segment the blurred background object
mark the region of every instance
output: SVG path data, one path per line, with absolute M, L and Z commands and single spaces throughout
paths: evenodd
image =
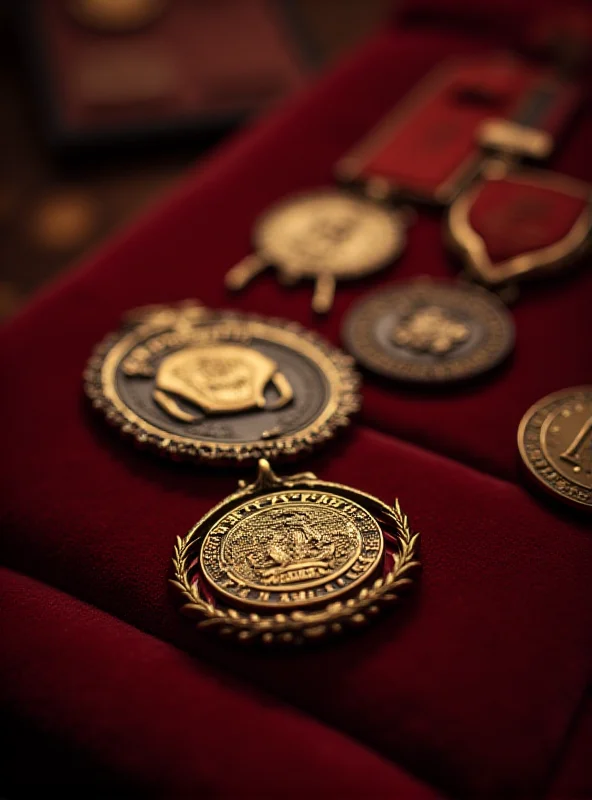
M 4 156 L 0 179 L 0 319 L 7 319 L 35 290 L 132 217 L 145 204 L 155 198 L 187 167 L 243 122 L 273 107 L 380 25 L 393 4 L 388 0 L 125 0 L 16 0 L 0 5 L 0 90 L 2 94 L 0 142 Z

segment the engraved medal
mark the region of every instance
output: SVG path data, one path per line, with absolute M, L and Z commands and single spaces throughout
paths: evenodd
M 582 509 L 592 510 L 592 385 L 562 390 L 542 398 L 525 413 L 518 430 L 518 445 L 521 457 L 530 475 L 538 485 L 562 501 Z
M 262 458 L 295 456 L 332 437 L 339 427 L 347 425 L 351 414 L 359 408 L 358 381 L 350 358 L 296 323 L 231 312 L 212 311 L 193 302 L 177 306 L 149 306 L 130 313 L 123 328 L 98 346 L 85 372 L 85 389 L 95 408 L 136 443 L 177 459 L 226 463 Z
M 414 534 L 397 500 L 393 507 L 353 488 L 320 480 L 308 472 L 282 478 L 274 474 L 266 460 L 260 460 L 255 484 L 239 483 L 239 490 L 208 512 L 183 539 L 178 537 L 174 552 L 172 585 L 181 601 L 181 612 L 195 622 L 198 629 L 213 631 L 239 641 L 295 643 L 324 637 L 360 626 L 378 613 L 382 607 L 394 603 L 402 589 L 412 583 L 413 570 L 417 567 L 418 534 Z
M 369 199 L 344 190 L 327 188 L 288 197 L 264 213 L 256 222 L 253 235 L 255 252 L 236 265 L 226 275 L 226 286 L 233 290 L 240 290 L 259 273 L 271 265 L 277 270 L 282 284 L 293 284 L 302 279 L 311 279 L 315 282 L 312 306 L 317 313 L 326 313 L 332 308 L 336 281 L 361 277 L 383 268 L 398 257 L 405 243 L 405 227 L 402 215 Z
M 404 283 L 396 283 L 361 298 L 351 309 L 344 322 L 342 334 L 346 347 L 363 366 L 382 375 L 401 381 L 424 384 L 439 384 L 464 380 L 478 376 L 500 364 L 512 351 L 514 340 L 513 320 L 502 302 L 494 295 L 478 287 L 422 278 Z

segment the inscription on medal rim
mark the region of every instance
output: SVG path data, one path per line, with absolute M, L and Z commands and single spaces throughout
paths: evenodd
M 330 492 L 308 491 L 284 492 L 270 494 L 243 504 L 226 515 L 206 534 L 202 543 L 200 561 L 204 578 L 215 592 L 239 602 L 266 607 L 297 607 L 327 600 L 353 588 L 375 571 L 381 561 L 383 550 L 382 531 L 376 520 L 359 504 Z
M 265 459 L 259 459 L 257 478 L 251 485 L 240 480 L 238 490 L 204 516 L 183 539 L 178 535 L 173 551 L 171 585 L 181 602 L 180 612 L 203 629 L 244 642 L 279 643 L 302 643 L 361 626 L 378 614 L 383 606 L 397 602 L 403 591 L 413 582 L 413 571 L 418 568 L 418 533 L 414 533 L 397 499 L 391 507 L 379 499 L 348 486 L 324 482 L 309 471 L 279 478 Z
M 565 390 L 543 398 L 526 412 L 520 424 L 518 432 L 518 445 L 523 462 L 540 485 L 560 499 L 581 508 L 592 509 L 592 386 Z

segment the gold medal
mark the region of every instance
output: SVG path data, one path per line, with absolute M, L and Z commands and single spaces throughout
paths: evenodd
M 358 278 L 381 269 L 398 257 L 405 243 L 405 228 L 403 215 L 369 199 L 344 190 L 327 188 L 303 194 L 292 195 L 265 212 L 255 224 L 254 233 L 255 254 L 247 256 L 227 273 L 226 286 L 233 290 L 240 290 L 259 273 L 271 265 L 277 270 L 282 283 L 292 284 L 302 279 L 314 279 L 315 285 L 312 307 L 318 313 L 326 313 L 331 309 L 337 281 Z
M 378 613 L 383 606 L 397 600 L 401 589 L 412 582 L 411 573 L 417 566 L 418 534 L 413 534 L 408 521 L 396 501 L 394 507 L 351 487 L 319 480 L 309 472 L 281 478 L 274 474 L 266 460 L 259 460 L 257 482 L 247 485 L 242 481 L 237 491 L 205 515 L 183 539 L 179 536 L 174 550 L 172 583 L 182 603 L 181 612 L 196 622 L 198 629 L 211 630 L 240 641 L 299 643 L 360 626 Z
M 510 354 L 514 341 L 514 327 L 512 319 L 502 302 L 494 295 L 478 287 L 425 278 L 406 283 L 397 283 L 365 296 L 352 307 L 344 322 L 342 334 L 346 347 L 363 366 L 382 375 L 401 381 L 425 384 L 439 384 L 460 381 L 475 377 L 497 366 Z
M 560 391 L 542 398 L 527 411 L 520 424 L 518 432 L 518 445 L 521 457 L 529 472 L 543 488 L 562 500 L 580 508 L 592 509 L 592 386 L 584 386 Z
M 352 359 L 295 323 L 230 312 L 213 311 L 193 302 L 177 306 L 150 306 L 130 313 L 123 328 L 100 343 L 89 363 L 85 375 L 85 388 L 94 405 L 109 421 L 137 443 L 178 459 L 229 463 L 265 457 L 279 458 L 297 455 L 332 437 L 337 429 L 348 424 L 350 415 L 359 408 L 358 378 L 352 368 Z

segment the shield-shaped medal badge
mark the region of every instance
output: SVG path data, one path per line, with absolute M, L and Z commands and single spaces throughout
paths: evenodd
M 592 229 L 592 193 L 589 185 L 562 175 L 539 170 L 499 170 L 500 162 L 494 162 L 481 180 L 459 196 L 450 208 L 448 218 L 448 233 L 452 246 L 460 252 L 468 272 L 480 282 L 491 287 L 555 271 L 572 261 L 582 252 L 589 240 Z

